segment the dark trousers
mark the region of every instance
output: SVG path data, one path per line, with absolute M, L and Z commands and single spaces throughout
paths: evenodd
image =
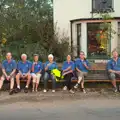
M 64 86 L 68 86 L 67 87 L 69 91 L 72 87 L 71 86 L 71 78 L 73 77 L 73 73 L 69 73 L 65 75 L 64 78 L 65 81 Z
M 56 81 L 55 77 L 51 74 L 47 72 L 45 72 L 44 77 L 44 89 L 47 89 L 48 81 L 50 78 L 52 81 L 52 89 L 55 90 L 56 86 Z

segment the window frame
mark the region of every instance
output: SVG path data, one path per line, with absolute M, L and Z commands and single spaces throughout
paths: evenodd
M 81 23 L 77 24 L 76 28 L 77 26 L 77 54 L 78 56 L 81 50 L 81 33 L 82 35 L 81 30 Z
M 120 35 L 120 20 L 118 23 L 118 35 Z
M 87 26 L 87 58 L 90 59 L 102 59 L 100 58 L 105 59 L 106 59 L 106 60 L 111 58 L 111 56 L 101 55 L 95 56 L 91 56 L 88 54 L 89 50 L 88 47 L 89 47 L 88 34 L 88 24 L 92 24 L 97 23 L 95 22 L 89 23 L 88 21 Z M 109 44 L 109 52 L 111 52 L 111 39 L 112 37 L 110 35 Z M 98 24 L 103 23 L 101 22 L 97 22 Z
M 114 9 L 114 0 L 112 0 L 112 6 L 111 10 L 108 11 L 107 9 L 104 11 L 105 10 L 101 11 L 99 10 L 98 12 L 96 8 L 96 10 L 93 9 L 94 3 L 95 0 L 92 0 L 92 12 L 90 13 L 106 13 L 115 12 Z M 100 3 L 99 2 L 99 4 L 100 4 Z

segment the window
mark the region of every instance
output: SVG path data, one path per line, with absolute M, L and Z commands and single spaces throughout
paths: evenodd
M 77 24 L 77 55 L 79 55 L 81 48 L 81 24 Z
M 120 37 L 120 22 L 118 22 L 118 34 Z
M 95 12 L 113 12 L 113 0 L 92 0 L 92 10 L 93 14 Z
M 110 40 L 111 42 L 111 36 L 108 36 L 108 34 L 106 34 L 107 32 L 101 29 L 101 23 L 88 23 L 87 26 L 87 43 L 88 47 L 87 52 L 88 50 L 87 55 L 88 53 L 88 58 L 97 58 L 101 59 L 99 58 L 104 58 L 108 59 L 110 56 L 110 49 L 111 45 Z

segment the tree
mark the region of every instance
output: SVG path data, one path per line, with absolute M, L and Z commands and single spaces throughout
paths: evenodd
M 2 52 L 0 52 L 4 55 L 7 51 L 11 51 L 12 52 L 14 57 L 18 59 L 21 53 L 27 53 L 29 58 L 31 59 L 31 55 L 34 53 L 36 53 L 40 54 L 41 58 L 42 59 L 46 59 L 48 53 L 54 53 L 59 55 L 59 50 L 56 50 L 58 47 L 56 49 L 55 45 L 59 45 L 60 43 L 54 38 L 55 32 L 53 26 L 53 8 L 51 0 L 0 0 L 0 21 L 1 19 L 0 26 L 0 40 L 4 39 L 2 38 L 4 37 L 7 41 L 5 45 L 4 46 L 4 50 L 2 47 Z M 56 53 L 57 51 L 58 51 L 58 53 Z

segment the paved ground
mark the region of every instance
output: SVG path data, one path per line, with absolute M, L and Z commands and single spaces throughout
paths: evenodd
M 11 96 L 9 96 L 7 92 L 2 92 L 0 96 L 0 120 L 119 120 L 120 118 L 120 93 L 113 93 L 112 91 L 108 91 L 101 89 L 103 90 L 97 91 L 89 91 L 89 89 L 87 94 L 80 93 L 82 92 L 77 91 L 76 94 L 72 95 L 66 92 L 63 92 L 59 91 L 54 94 L 50 92 L 43 94 L 42 92 L 36 93 L 32 93 L 26 94 L 22 93 Z

